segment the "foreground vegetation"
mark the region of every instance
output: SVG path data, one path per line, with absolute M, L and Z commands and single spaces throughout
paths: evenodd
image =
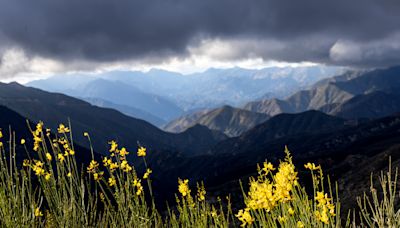
M 110 146 L 109 154 L 100 161 L 95 160 L 92 152 L 92 161 L 81 169 L 74 158 L 80 154 L 74 148 L 70 128 L 61 124 L 55 134 L 51 134 L 49 129 L 44 129 L 43 123 L 38 123 L 35 129 L 31 129 L 33 141 L 33 149 L 27 146 L 24 139 L 17 139 L 12 135 L 10 139 L 4 140 L 0 131 L 0 227 L 173 227 L 227 227 L 231 226 L 282 227 L 354 227 L 358 226 L 381 227 L 400 227 L 400 210 L 395 206 L 400 197 L 396 188 L 397 172 L 388 171 L 380 177 L 380 189 L 375 189 L 371 182 L 371 192 L 357 199 L 360 207 L 342 217 L 337 189 L 331 186 L 329 178 L 325 178 L 321 167 L 312 163 L 305 164 L 305 168 L 309 170 L 314 187 L 308 192 L 301 184 L 289 150 L 285 147 L 285 158 L 276 166 L 267 161 L 258 166 L 258 175 L 249 179 L 249 191 L 243 191 L 245 208 L 234 210 L 230 207 L 235 199 L 218 199 L 218 203 L 210 203 L 204 184 L 198 183 L 196 189 L 190 189 L 189 180 L 177 179 L 176 205 L 171 205 L 167 212 L 162 214 L 156 209 L 151 184 L 152 169 L 146 165 L 146 170 L 137 170 L 125 158 L 130 152 L 113 141 L 109 142 Z M 16 143 L 23 145 L 31 157 L 23 161 L 22 167 L 16 163 Z M 135 154 L 146 163 L 146 149 L 140 146 Z M 90 144 L 90 137 L 88 133 L 84 134 Z

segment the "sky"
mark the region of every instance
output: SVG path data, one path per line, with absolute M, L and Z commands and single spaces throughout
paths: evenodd
M 268 66 L 274 66 L 322 64 L 364 68 L 383 67 L 400 64 L 400 2 L 396 0 L 338 0 L 332 1 L 310 0 L 295 1 L 291 0 L 116 0 L 0 0 L 0 80 L 27 80 L 53 74 L 79 71 L 98 72 L 118 69 L 147 70 L 151 68 L 159 68 L 186 73 L 201 71 L 211 67 L 225 68 L 235 66 L 250 68 L 260 68 Z

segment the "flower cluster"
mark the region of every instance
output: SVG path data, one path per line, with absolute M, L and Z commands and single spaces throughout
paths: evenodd
M 108 183 L 110 187 L 115 186 L 116 185 L 116 181 L 115 177 L 111 177 L 108 179 Z
M 257 180 L 250 178 L 250 188 L 246 202 L 247 207 L 254 210 L 259 209 L 264 209 L 268 212 L 272 210 L 278 202 L 286 202 L 292 200 L 291 192 L 294 186 L 297 185 L 297 173 L 289 155 L 287 155 L 284 162 L 281 162 L 278 168 L 278 170 L 274 177 L 270 172 L 275 169 L 271 163 L 265 162 L 262 171 L 263 171 Z M 272 177 L 272 181 L 266 175 L 266 174 L 270 173 Z
M 109 151 L 110 153 L 110 157 L 104 157 L 103 160 L 103 165 L 104 167 L 108 167 L 110 172 L 113 173 L 116 169 L 120 169 L 124 172 L 129 172 L 133 170 L 133 167 L 127 162 L 126 157 L 129 153 L 127 149 L 123 147 L 119 150 L 118 145 L 113 139 L 110 143 L 109 141 L 110 147 Z M 117 161 L 113 161 L 114 158 Z
M 115 157 L 121 161 L 126 160 L 126 156 L 130 154 L 129 153 L 125 147 L 123 147 L 120 149 L 119 150 L 118 145 L 113 139 L 110 143 L 109 141 L 110 147 L 109 151 L 110 153 L 110 157 Z
M 312 170 L 310 171 L 319 170 L 322 168 L 320 166 L 316 166 L 314 163 L 310 163 L 310 162 L 306 164 L 303 166 L 307 169 Z
M 139 147 L 138 152 L 137 150 L 137 155 L 140 157 L 145 157 L 146 155 L 146 148 L 142 147 Z
M 143 176 L 143 179 L 148 179 L 150 174 L 152 173 L 152 170 L 148 168 L 147 169 Z
M 61 145 L 64 150 L 64 152 L 58 154 L 58 159 L 61 161 L 63 161 L 65 158 L 66 157 L 75 155 L 75 151 L 71 148 L 70 144 L 66 138 L 62 137 L 58 139 L 53 139 L 53 146 L 58 147 L 58 145 Z
M 197 185 L 197 199 L 199 202 L 204 201 L 205 201 L 206 190 L 205 189 L 204 184 L 200 185 Z
M 294 185 L 297 185 L 297 172 L 295 172 L 295 168 L 291 161 L 285 161 L 287 162 L 280 163 L 279 167 L 274 179 L 275 183 L 274 196 L 276 201 L 285 202 L 291 200 L 291 195 L 290 193 L 293 188 Z
M 133 182 L 133 184 L 136 188 L 136 195 L 141 195 L 143 191 L 143 187 L 141 183 L 141 180 L 137 178 L 135 178 Z
M 244 226 L 251 225 L 254 221 L 254 220 L 251 215 L 250 213 L 250 209 L 248 208 L 244 209 L 243 211 L 243 209 L 239 210 L 238 214 L 235 216 L 242 222 L 241 227 L 246 227 Z
M 63 124 L 59 124 L 59 127 L 57 129 L 58 133 L 62 134 L 69 133 L 70 131 L 70 129 Z
M 32 131 L 33 139 L 34 141 L 33 150 L 37 152 L 39 150 L 41 142 L 42 142 L 42 139 L 41 134 L 43 130 L 43 122 L 39 122 L 36 126 L 36 127 L 35 131 Z
M 263 209 L 267 212 L 272 211 L 278 203 L 285 203 L 292 200 L 292 191 L 294 186 L 298 185 L 297 181 L 298 177 L 289 152 L 287 148 L 285 149 L 286 156 L 284 161 L 280 163 L 277 171 L 274 176 L 273 172 L 275 169 L 271 162 L 264 162 L 262 168 L 258 167 L 259 173 L 258 179 L 250 178 L 250 188 L 245 201 L 246 206 L 245 210 L 241 210 L 240 217 L 243 224 L 247 224 L 252 219 L 247 219 L 251 216 L 250 213 L 246 213 L 246 211 Z M 282 223 L 286 220 L 283 216 L 279 221 Z M 290 208 L 293 213 L 295 212 Z M 237 214 L 238 218 L 239 214 Z
M 315 215 L 317 219 L 318 220 L 326 224 L 329 224 L 329 217 L 331 216 L 335 216 L 335 207 L 333 203 L 331 198 L 329 198 L 327 193 L 321 192 L 318 191 L 316 195 L 315 200 L 316 201 L 318 210 L 315 211 Z
M 33 164 L 28 160 L 24 160 L 23 165 L 23 166 L 28 167 L 30 167 L 34 172 L 36 176 L 42 176 L 46 179 L 44 180 L 49 180 L 51 177 L 51 173 L 46 171 L 45 166 L 44 168 L 44 163 L 38 160 L 33 160 Z
M 104 174 L 104 172 L 103 171 L 99 171 L 99 165 L 97 161 L 93 160 L 92 160 L 87 168 L 87 172 L 94 175 L 93 176 L 93 177 L 95 181 L 97 181 L 101 180 Z
M 188 185 L 189 180 L 187 179 L 184 180 L 178 179 L 178 190 L 184 198 L 185 197 L 189 195 L 190 195 L 191 190 L 190 189 Z
M 261 181 L 251 179 L 250 182 L 250 189 L 248 195 L 247 201 L 246 202 L 246 206 L 254 210 L 259 209 L 264 209 L 268 211 L 270 211 L 276 204 L 275 195 L 274 197 L 273 188 L 273 184 L 268 181 L 269 180 Z
M 133 170 L 133 169 L 128 163 L 125 159 L 124 161 L 122 161 L 120 165 L 120 169 L 125 172 L 129 172 Z

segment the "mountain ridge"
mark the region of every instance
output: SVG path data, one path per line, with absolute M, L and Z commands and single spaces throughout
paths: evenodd
M 215 130 L 221 132 L 230 137 L 234 137 L 239 135 L 257 125 L 267 120 L 269 116 L 264 114 L 256 113 L 245 110 L 232 107 L 233 106 L 225 105 L 219 108 L 203 111 L 193 113 L 179 118 L 169 123 L 163 127 L 164 130 L 172 132 L 180 132 L 185 129 L 194 125 L 199 124 L 207 127 L 212 130 Z
M 0 83 L 0 104 L 35 122 L 44 121 L 46 125 L 53 129 L 57 128 L 59 123 L 66 123 L 71 122 L 75 134 L 75 141 L 79 144 L 85 146 L 89 146 L 87 139 L 83 136 L 83 132 L 89 132 L 92 136 L 93 148 L 101 153 L 106 153 L 108 140 L 116 140 L 127 147 L 134 149 L 138 146 L 137 142 L 151 150 L 168 151 L 179 151 L 189 153 L 197 153 L 196 148 L 200 149 L 210 146 L 218 141 L 210 130 L 208 133 L 192 131 L 188 133 L 173 134 L 164 132 L 145 121 L 130 117 L 112 109 L 96 107 L 87 102 L 58 93 L 51 93 L 38 89 L 26 87 L 16 83 L 12 83 L 8 84 Z M 193 147 L 195 137 L 206 144 Z
M 312 109 L 317 110 L 325 111 L 330 114 L 336 113 L 331 109 L 338 109 L 338 106 L 345 103 L 359 95 L 364 95 L 378 91 L 382 91 L 388 93 L 398 93 L 400 86 L 400 65 L 388 68 L 356 73 L 355 72 L 351 72 L 329 79 L 324 79 L 313 86 L 310 89 L 297 92 L 283 100 L 272 99 L 259 101 L 249 102 L 243 106 L 244 109 L 267 114 L 274 115 L 285 112 L 290 113 L 297 113 Z M 386 113 L 380 116 L 389 115 L 391 113 Z

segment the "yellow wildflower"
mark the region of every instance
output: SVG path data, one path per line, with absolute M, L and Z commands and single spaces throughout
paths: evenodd
M 22 144 L 20 145 L 24 145 L 25 143 L 25 139 L 21 139 L 20 143 Z
M 35 217 L 39 217 L 43 216 L 43 213 L 41 212 L 39 207 L 36 208 L 34 213 Z
M 152 170 L 148 168 L 143 176 L 143 179 L 147 179 L 152 172 Z
M 104 157 L 103 160 L 103 166 L 105 167 L 109 166 L 112 162 L 112 160 L 107 158 L 108 157 Z
M 34 144 L 33 149 L 34 151 L 38 151 L 40 147 L 40 142 L 41 144 L 42 140 L 40 136 L 40 135 L 42 132 L 43 126 L 43 122 L 39 122 L 36 126 L 36 127 L 35 131 L 32 132 L 33 136 Z
M 44 171 L 43 166 L 44 164 L 40 161 L 35 161 L 35 163 L 32 167 L 32 169 L 35 173 L 37 176 L 41 176 L 45 174 L 45 169 Z
M 189 180 L 187 179 L 184 180 L 178 179 L 178 185 L 179 183 L 178 190 L 182 195 L 184 197 L 191 194 L 189 193 L 191 192 L 188 185 Z
M 66 142 L 63 143 L 63 147 L 66 151 L 67 150 L 70 148 L 68 143 Z
M 316 203 L 317 201 L 317 206 L 319 210 L 316 210 L 315 212 L 316 219 L 326 224 L 329 224 L 329 216 L 335 216 L 335 207 L 333 203 L 332 204 L 332 199 L 328 197 L 327 193 L 321 192 L 318 191 L 316 196 L 315 199 Z
M 118 163 L 114 162 L 109 165 L 110 172 L 114 172 L 119 166 Z
M 57 132 L 61 134 L 70 132 L 70 129 L 63 124 L 59 124 L 59 126 L 57 130 L 59 131 Z
M 30 161 L 26 159 L 24 159 L 23 162 L 23 166 L 26 167 L 30 166 Z
M 45 180 L 49 180 L 51 177 L 51 173 L 47 173 L 45 176 Z
M 251 225 L 254 221 L 254 220 L 251 215 L 249 211 L 251 210 L 248 208 L 247 208 L 243 210 L 239 210 L 238 214 L 235 216 L 242 222 L 241 227 L 245 227 L 247 225 Z
M 52 158 L 51 154 L 47 152 L 45 155 L 46 155 L 46 159 L 49 161 L 53 160 L 52 159 Z
M 291 162 L 289 157 L 286 157 L 287 161 L 285 162 L 280 163 L 278 170 L 278 171 L 275 176 L 275 183 L 274 187 L 275 187 L 274 195 L 277 201 L 284 202 L 291 200 L 292 198 L 290 193 L 293 187 L 293 186 L 297 184 L 297 172 L 295 172 L 295 168 L 293 164 Z
M 102 170 L 101 172 L 95 173 L 93 175 L 95 181 L 97 181 L 101 180 L 101 179 L 103 176 L 104 172 Z
M 300 221 L 298 221 L 297 224 L 297 228 L 304 228 L 304 224 Z
M 135 176 L 133 183 L 134 186 L 136 187 L 141 186 L 141 180 L 136 177 Z
M 133 169 L 128 163 L 125 159 L 124 161 L 122 161 L 120 166 L 121 170 L 125 171 L 123 172 L 128 172 L 132 170 Z
M 35 133 L 34 131 L 35 135 L 39 136 L 39 135 L 43 130 L 43 122 L 39 121 L 41 122 L 37 123 Z
M 308 162 L 308 163 L 304 165 L 305 168 L 314 171 L 312 170 L 317 170 L 321 168 L 320 166 L 317 166 L 313 163 Z
M 3 138 L 3 134 L 1 130 L 1 127 L 0 129 L 0 138 Z
M 92 160 L 89 165 L 89 167 L 87 167 L 87 171 L 88 173 L 92 173 L 96 171 L 95 170 L 99 165 L 97 161 L 93 160 Z
M 146 148 L 142 147 L 140 147 L 137 152 L 137 154 L 139 157 L 143 157 L 146 156 Z
M 110 152 L 115 152 L 117 150 L 118 146 L 118 145 L 113 139 L 110 143 L 109 141 L 110 147 L 109 153 Z
M 74 154 L 75 156 L 75 151 L 71 149 L 69 151 L 69 155 L 73 156 Z
M 68 172 L 67 175 L 67 177 L 71 177 L 72 176 L 71 172 Z
M 276 169 L 274 168 L 272 163 L 268 162 L 264 162 L 263 165 L 263 166 L 262 170 L 266 173 L 269 173 L 267 172 L 272 171 Z
M 264 209 L 268 211 L 272 210 L 272 208 L 276 205 L 276 201 L 274 196 L 273 193 L 273 184 L 266 180 L 262 182 L 252 179 L 250 181 L 250 188 L 246 202 L 246 206 L 254 210 L 259 209 Z
M 108 183 L 110 187 L 114 186 L 116 183 L 116 181 L 114 177 L 110 177 L 108 180 Z
M 65 159 L 64 155 L 60 153 L 59 153 L 57 157 L 60 162 L 63 162 Z
M 205 199 L 206 191 L 204 185 L 199 186 L 198 184 L 198 186 L 197 197 L 198 201 L 204 201 Z
M 119 151 L 120 156 L 124 157 L 130 153 L 125 149 L 127 148 L 124 147 L 120 149 L 122 150 Z
M 0 148 L 3 147 L 3 142 L 0 142 Z
M 289 208 L 288 211 L 289 214 L 292 215 L 296 212 L 292 209 L 294 208 Z
M 138 195 L 138 196 L 142 194 L 143 190 L 143 186 L 141 185 L 140 180 L 136 186 L 136 195 Z
M 85 137 L 89 137 L 89 136 L 88 132 L 84 132 L 83 135 Z
M 40 147 L 40 143 L 42 142 L 42 139 L 39 137 L 35 135 L 33 139 L 34 139 L 34 145 L 33 149 L 34 151 L 38 151 Z
M 280 223 L 285 223 L 287 219 L 285 216 L 280 216 L 279 215 L 278 220 Z

